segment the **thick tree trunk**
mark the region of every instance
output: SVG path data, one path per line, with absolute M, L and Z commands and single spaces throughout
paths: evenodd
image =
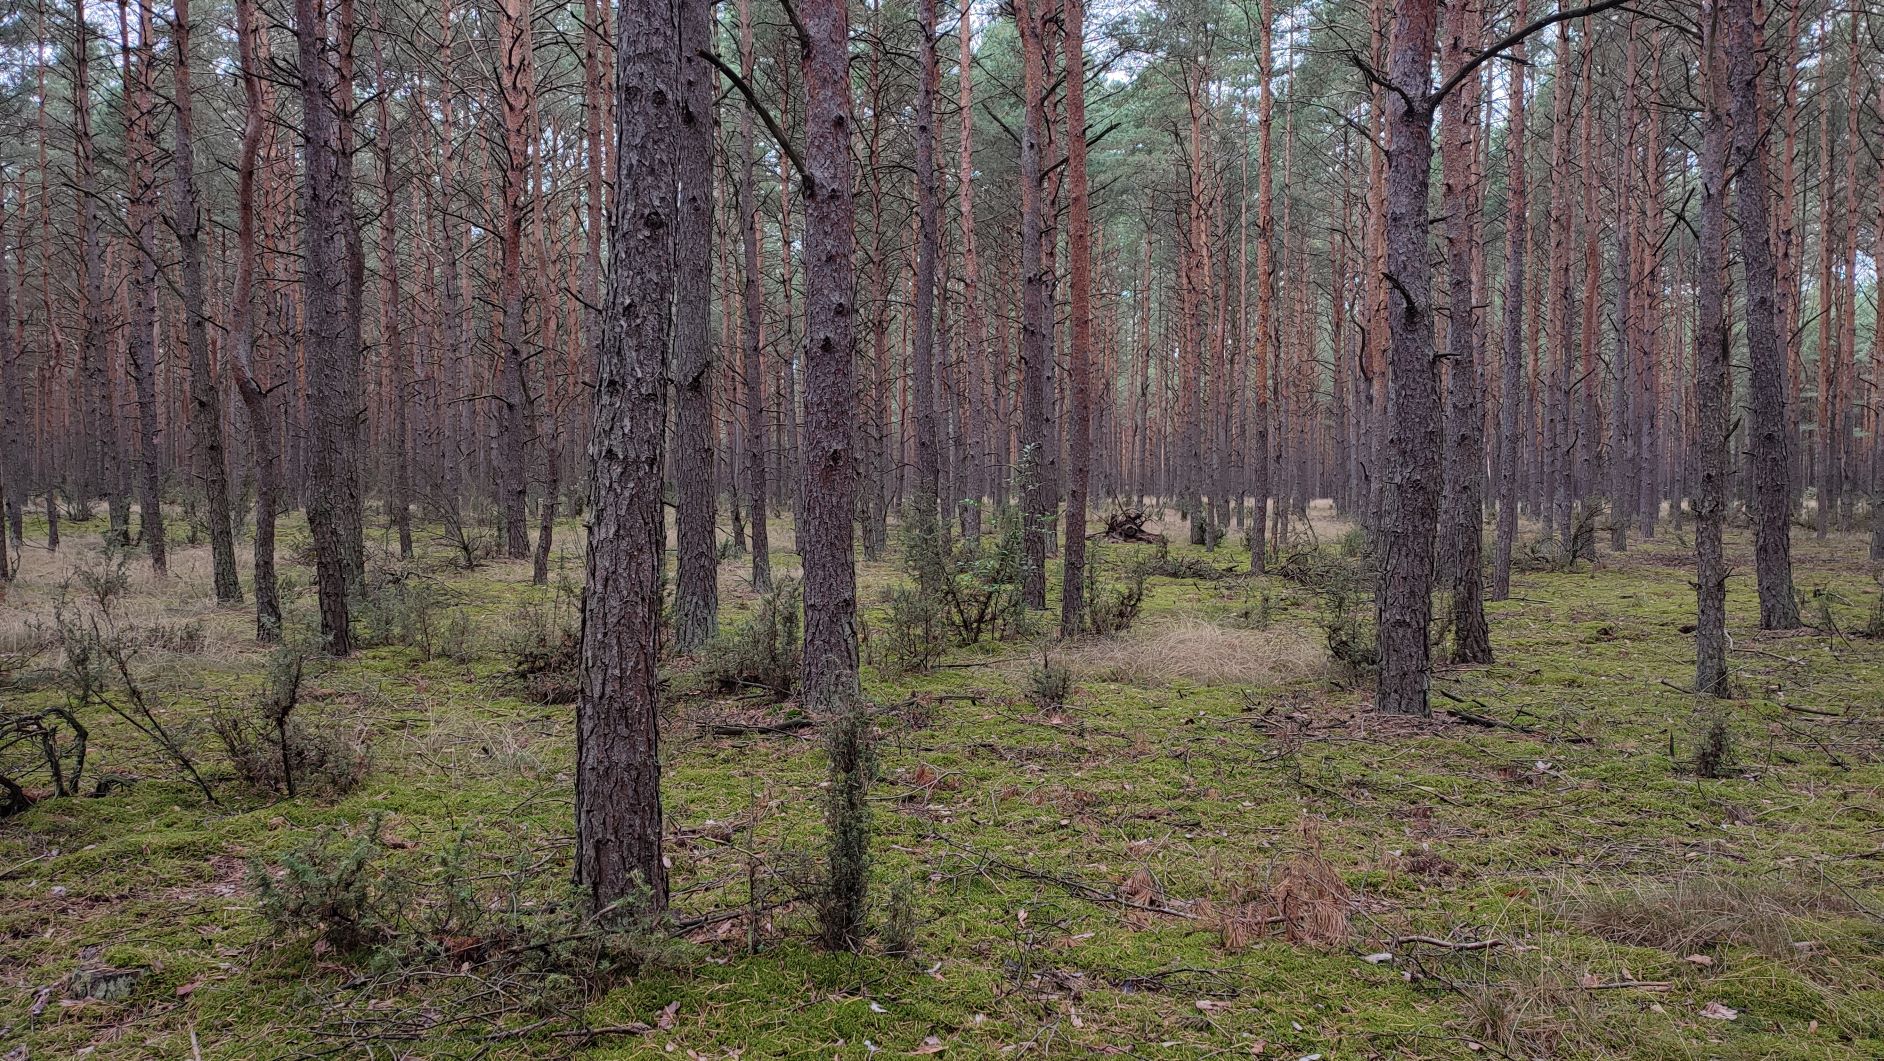
M 1377 606 L 1380 661 L 1375 703 L 1386 713 L 1427 715 L 1431 669 L 1428 638 L 1436 529 L 1441 482 L 1442 412 L 1434 358 L 1427 206 L 1431 164 L 1430 72 L 1436 33 L 1435 0 L 1405 0 L 1399 5 L 1389 55 L 1388 80 L 1393 87 L 1388 104 L 1389 140 L 1385 229 L 1389 296 L 1389 441 L 1380 512 L 1383 556 Z
M 841 0 L 815 0 L 800 6 L 808 34 L 801 64 L 807 108 L 804 191 L 806 304 L 803 489 L 805 516 L 796 533 L 804 567 L 804 612 L 803 684 L 806 707 L 819 718 L 847 706 L 858 694 L 855 573 L 852 525 L 856 497 L 853 260 L 855 240 L 850 164 L 852 109 L 848 73 L 848 16 Z
M 681 119 L 680 0 L 622 8 L 618 29 L 615 175 L 608 292 L 604 306 L 590 450 L 591 509 L 582 631 L 582 690 L 577 710 L 576 875 L 598 911 L 655 913 L 665 907 L 668 893 L 662 846 L 657 688 L 663 543 L 662 480 L 671 300 L 675 291 L 676 155 Z
M 336 113 L 338 108 L 337 51 L 321 0 L 296 0 L 296 26 L 303 111 L 302 144 L 306 170 L 302 186 L 304 258 L 303 289 L 307 383 L 312 402 L 307 515 L 314 546 L 321 633 L 326 652 L 339 656 L 352 652 L 348 595 L 351 589 L 349 508 L 357 504 L 355 451 L 356 411 L 352 404 L 355 351 L 348 342 L 348 184 Z
M 1761 119 L 1759 71 L 1762 31 L 1754 0 L 1727 0 L 1722 12 L 1729 74 L 1741 250 L 1744 265 L 1751 400 L 1751 500 L 1755 533 L 1755 559 L 1762 629 L 1791 629 L 1801 625 L 1792 580 L 1789 531 L 1792 491 L 1789 446 L 1787 367 L 1776 318 L 1776 270 L 1769 233 L 1767 156 Z
M 854 948 L 864 933 L 868 872 L 868 828 L 862 820 L 867 751 L 858 674 L 855 565 L 852 526 L 856 497 L 854 347 L 854 214 L 850 167 L 852 116 L 848 54 L 848 14 L 845 0 L 810 0 L 799 5 L 805 32 L 802 57 L 805 109 L 805 405 L 802 518 L 797 532 L 804 573 L 803 701 L 807 712 L 827 727 L 831 767 L 829 859 L 822 916 L 823 940 L 828 947 Z
M 674 647 L 683 652 L 693 651 L 716 632 L 718 602 L 713 430 L 713 378 L 717 370 L 710 327 L 713 231 L 714 103 L 717 76 L 700 53 L 714 48 L 711 0 L 681 0 L 681 122 L 676 145 L 680 190 L 675 245 L 677 284 L 675 293 L 674 384 L 676 404 L 673 466 L 677 499 L 676 534 L 678 557 L 674 602 Z

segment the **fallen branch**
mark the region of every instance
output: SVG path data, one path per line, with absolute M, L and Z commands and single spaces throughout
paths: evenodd
M 774 724 L 755 724 L 724 722 L 702 723 L 700 728 L 709 735 L 718 736 L 763 735 L 793 735 L 814 725 L 811 720 L 800 718 Z
M 1415 935 L 1395 938 L 1394 947 L 1399 947 L 1412 944 L 1419 944 L 1454 951 L 1475 951 L 1488 949 L 1502 945 L 1503 941 L 1496 937 L 1480 940 L 1456 941 L 1423 935 Z

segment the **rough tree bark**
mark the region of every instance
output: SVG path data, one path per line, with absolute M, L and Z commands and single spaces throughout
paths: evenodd
M 138 412 L 138 495 L 141 537 L 157 577 L 167 575 L 167 540 L 162 508 L 162 441 L 157 392 L 156 340 L 158 267 L 155 227 L 158 207 L 154 168 L 155 101 L 151 39 L 154 31 L 148 0 L 139 0 L 136 43 L 133 47 L 125 0 L 119 0 L 119 24 L 122 66 L 127 198 L 126 218 L 138 251 L 129 284 L 126 355 Z
M 1020 251 L 1021 291 L 1021 455 L 1024 553 L 1028 562 L 1022 596 L 1028 608 L 1045 609 L 1047 542 L 1052 500 L 1046 474 L 1048 401 L 1047 378 L 1050 357 L 1048 281 L 1042 262 L 1043 218 L 1042 151 L 1046 85 L 1040 17 L 1034 8 L 1046 0 L 1015 0 L 1014 9 L 1022 49 L 1024 114 L 1019 160 L 1021 214 Z
M 805 519 L 797 534 L 804 567 L 804 612 L 803 686 L 806 706 L 815 714 L 828 714 L 858 696 L 858 661 L 855 623 L 856 591 L 852 525 L 857 487 L 853 429 L 856 419 L 854 364 L 854 216 L 850 167 L 852 108 L 848 76 L 848 17 L 841 0 L 814 0 L 799 9 L 807 31 L 801 67 L 805 94 L 804 226 L 806 338 L 805 342 L 803 487 Z
M 768 526 L 769 491 L 766 441 L 770 438 L 766 402 L 767 390 L 762 352 L 764 303 L 759 250 L 761 218 L 755 179 L 756 150 L 751 108 L 740 109 L 740 179 L 739 194 L 743 264 L 742 360 L 746 421 L 746 466 L 752 558 L 752 582 L 755 592 L 767 593 L 772 587 Z M 751 0 L 739 0 L 741 79 L 751 85 L 755 68 Z
M 191 79 L 191 19 L 189 0 L 174 0 L 173 50 L 175 126 L 172 228 L 178 243 L 185 328 L 190 373 L 191 427 L 196 449 L 197 473 L 203 480 L 211 546 L 213 588 L 219 603 L 240 602 L 242 591 L 236 565 L 221 404 L 212 369 L 208 333 L 200 211 L 195 188 L 193 102 Z
M 1787 366 L 1776 317 L 1776 269 L 1769 232 L 1769 195 L 1765 135 L 1761 122 L 1760 51 L 1763 30 L 1754 0 L 1726 0 L 1722 11 L 1737 177 L 1735 195 L 1744 268 L 1751 399 L 1751 487 L 1749 491 L 1755 531 L 1755 560 L 1762 629 L 1791 629 L 1801 625 L 1792 580 L 1789 530 L 1792 489 L 1789 447 Z
M 1479 77 L 1475 74 L 1456 88 L 1445 104 L 1442 161 L 1449 313 L 1446 430 L 1449 437 L 1445 451 L 1444 512 L 1451 590 L 1454 663 L 1487 663 L 1493 658 L 1484 608 L 1482 579 L 1483 439 L 1483 399 L 1477 362 L 1473 262 L 1477 245 L 1475 199 Z M 1447 66 L 1459 66 L 1480 45 L 1479 14 L 1474 3 L 1456 0 L 1447 7 Z
M 503 134 L 500 287 L 502 374 L 496 405 L 499 504 L 507 557 L 520 560 L 531 555 L 527 516 L 528 472 L 528 436 L 533 421 L 532 402 L 526 370 L 523 262 L 523 220 L 529 207 L 529 175 L 532 146 L 529 121 L 534 85 L 530 0 L 502 0 L 499 11 L 497 64 Z
M 1083 0 L 1062 0 L 1066 100 L 1065 123 L 1067 141 L 1068 243 L 1071 306 L 1069 357 L 1072 395 L 1067 441 L 1068 456 L 1063 557 L 1061 636 L 1071 638 L 1081 633 L 1085 624 L 1087 496 L 1090 476 L 1092 400 L 1090 359 L 1093 338 L 1091 222 L 1088 184 L 1083 47 Z
M 603 310 L 590 446 L 591 508 L 581 645 L 582 689 L 577 711 L 576 872 L 597 910 L 659 912 L 667 901 L 667 874 L 663 863 L 657 692 L 663 539 L 662 487 L 670 308 L 675 286 L 676 152 L 681 120 L 680 5 L 684 0 L 623 6 L 617 30 L 616 148 L 608 291 Z
M 1704 108 L 1700 162 L 1701 199 L 1696 266 L 1697 307 L 1695 359 L 1695 440 L 1699 476 L 1694 500 L 1697 568 L 1696 692 L 1719 697 L 1729 696 L 1725 610 L 1727 568 L 1723 548 L 1730 456 L 1732 377 L 1725 306 L 1727 202 L 1729 132 L 1720 42 L 1722 13 L 1716 0 L 1704 0 L 1701 15 L 1701 76 Z
M 358 498 L 346 483 L 356 472 L 353 463 L 356 418 L 350 400 L 355 352 L 348 343 L 347 306 L 348 275 L 346 169 L 336 116 L 338 106 L 337 51 L 330 36 L 330 19 L 321 0 L 295 0 L 295 21 L 303 111 L 302 144 L 305 167 L 301 191 L 304 226 L 303 302 L 311 428 L 306 512 L 314 548 L 322 643 L 329 654 L 343 657 L 352 651 L 349 617 L 349 527 L 345 509 Z
M 1389 315 L 1389 439 L 1379 520 L 1383 545 L 1377 608 L 1380 661 L 1375 704 L 1386 713 L 1429 715 L 1430 668 L 1428 630 L 1440 485 L 1443 419 L 1434 358 L 1427 206 L 1431 164 L 1430 73 L 1436 34 L 1435 0 L 1405 0 L 1399 7 L 1390 43 L 1388 71 L 1388 151 L 1385 228 Z
M 936 0 L 917 0 L 920 61 L 914 104 L 915 136 L 915 190 L 919 232 L 915 268 L 911 348 L 911 400 L 914 405 L 916 479 L 911 502 L 917 519 L 932 523 L 940 496 L 940 443 L 936 408 L 934 368 L 936 271 L 940 236 L 936 161 L 935 98 L 940 78 L 936 44 L 937 22 Z
M 675 239 L 675 266 L 679 280 L 675 292 L 674 381 L 676 406 L 673 469 L 677 499 L 676 523 L 677 569 L 674 602 L 674 640 L 676 649 L 690 653 L 716 632 L 718 598 L 713 433 L 713 380 L 716 369 L 710 326 L 714 141 L 713 99 L 717 88 L 715 71 L 701 53 L 714 47 L 711 0 L 680 0 L 681 94 L 676 168 L 680 183 Z
M 1526 157 L 1526 62 L 1521 44 L 1513 49 L 1507 138 L 1506 268 L 1502 312 L 1502 366 L 1499 417 L 1499 464 L 1498 505 L 1491 599 L 1500 602 L 1510 597 L 1511 568 L 1517 528 L 1520 401 L 1524 355 L 1523 340 L 1525 277 L 1529 245 Z M 1512 23 L 1520 26 L 1527 20 L 1527 0 L 1517 0 Z
M 258 639 L 265 641 L 279 640 L 283 627 L 275 565 L 276 520 L 280 505 L 281 471 L 275 433 L 279 406 L 270 389 L 258 379 L 254 361 L 255 333 L 253 287 L 256 262 L 255 179 L 259 152 L 270 109 L 256 22 L 255 0 L 235 0 L 238 46 L 245 100 L 244 124 L 237 165 L 237 255 L 230 310 L 230 351 L 238 392 L 243 400 L 250 427 L 252 469 L 256 485 L 252 556 Z

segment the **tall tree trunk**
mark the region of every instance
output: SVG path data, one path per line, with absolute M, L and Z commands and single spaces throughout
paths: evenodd
M 526 330 L 523 273 L 523 219 L 528 208 L 530 159 L 532 149 L 529 122 L 534 87 L 531 0 L 502 0 L 498 21 L 499 39 L 498 71 L 504 141 L 502 180 L 500 307 L 502 318 L 502 380 L 496 407 L 498 430 L 498 494 L 507 557 L 518 560 L 530 556 L 527 510 L 528 479 L 527 438 L 534 418 L 524 348 Z
M 769 550 L 767 445 L 770 434 L 766 404 L 767 389 L 763 356 L 763 325 L 764 303 L 759 250 L 761 218 L 755 179 L 755 146 L 751 108 L 740 109 L 740 201 L 743 260 L 742 367 L 744 382 L 746 425 L 746 463 L 752 557 L 752 582 L 755 592 L 767 593 L 772 585 Z M 751 84 L 755 68 L 751 0 L 739 0 L 741 78 Z
M 1502 316 L 1502 365 L 1499 416 L 1498 506 L 1491 599 L 1498 602 L 1510 597 L 1512 557 L 1516 538 L 1518 510 L 1518 468 L 1520 457 L 1520 394 L 1524 359 L 1523 330 L 1526 267 L 1529 248 L 1528 195 L 1526 164 L 1526 65 L 1521 43 L 1513 52 L 1506 145 L 1507 159 L 1506 253 Z M 1521 27 L 1529 15 L 1527 0 L 1517 0 L 1511 21 Z
M 101 493 L 107 496 L 109 519 L 107 541 L 123 543 L 128 535 L 128 502 L 124 500 L 121 474 L 106 469 L 120 460 L 119 413 L 112 401 L 108 357 L 104 258 L 96 214 L 98 197 L 94 139 L 92 133 L 90 63 L 92 29 L 85 15 L 84 0 L 74 0 L 73 23 L 75 33 L 72 87 L 75 168 L 74 211 L 80 273 L 80 330 L 78 371 L 83 399 L 83 450 L 76 492 L 79 509 L 86 512 Z
M 1041 250 L 1045 231 L 1042 146 L 1046 85 L 1040 15 L 1035 8 L 1047 0 L 1017 0 L 1014 6 L 1022 53 L 1024 110 L 1019 165 L 1021 210 L 1020 255 L 1021 287 L 1021 459 L 1024 551 L 1028 563 L 1022 595 L 1028 608 L 1046 608 L 1046 558 L 1052 499 L 1047 477 L 1048 363 L 1052 355 L 1049 331 L 1051 308 Z
M 630 904 L 649 914 L 665 908 L 668 892 L 662 848 L 657 687 L 663 544 L 662 481 L 671 300 L 675 292 L 676 154 L 681 125 L 680 0 L 621 8 L 618 28 L 615 173 L 608 294 L 604 304 L 590 449 L 591 509 L 582 631 L 582 690 L 577 712 L 576 873 L 598 912 Z
M 269 116 L 268 83 L 264 78 L 255 0 L 235 0 L 241 75 L 246 102 L 243 131 L 237 165 L 237 256 L 230 311 L 230 353 L 238 391 L 244 403 L 250 430 L 251 461 L 256 487 L 252 556 L 258 639 L 276 641 L 282 635 L 282 616 L 275 567 L 276 520 L 280 505 L 280 456 L 276 441 L 280 406 L 271 389 L 258 380 L 254 362 L 255 330 L 253 283 L 256 263 L 255 184 L 258 156 Z
M 374 47 L 376 90 L 374 94 L 379 130 L 376 142 L 382 197 L 379 225 L 380 259 L 385 301 L 381 308 L 381 337 L 385 358 L 390 362 L 392 385 L 390 407 L 392 436 L 390 506 L 401 558 L 413 556 L 411 526 L 410 409 L 417 399 L 412 390 L 412 371 L 401 325 L 404 300 L 396 227 L 396 194 L 393 161 L 393 133 L 387 101 L 390 91 L 382 49 L 383 26 L 375 25 Z
M 326 652 L 340 657 L 351 653 L 349 594 L 351 588 L 349 507 L 357 505 L 355 452 L 356 412 L 352 402 L 356 350 L 349 345 L 348 304 L 348 161 L 342 150 L 337 115 L 339 107 L 338 50 L 330 36 L 330 18 L 321 0 L 296 0 L 295 10 L 302 106 L 304 255 L 303 290 L 309 391 L 313 399 L 307 513 L 314 546 L 321 633 Z
M 675 242 L 676 291 L 674 328 L 675 448 L 677 576 L 674 601 L 674 646 L 682 652 L 692 652 L 716 632 L 718 606 L 713 431 L 713 380 L 716 370 L 710 326 L 713 233 L 714 99 L 717 87 L 715 72 L 700 53 L 714 48 L 714 27 L 710 0 L 681 0 L 681 99 L 677 171 L 681 183 Z
M 1732 377 L 1725 298 L 1727 275 L 1727 201 L 1729 136 L 1724 63 L 1721 48 L 1722 14 L 1718 0 L 1703 0 L 1700 71 L 1705 105 L 1700 162 L 1701 199 L 1696 264 L 1697 314 L 1695 329 L 1695 441 L 1698 475 L 1695 497 L 1695 543 L 1697 567 L 1696 692 L 1719 697 L 1729 696 L 1725 599 L 1728 573 L 1723 549 L 1730 457 Z
M 1762 29 L 1754 0 L 1726 0 L 1723 14 L 1737 173 L 1736 197 L 1746 289 L 1746 311 L 1750 370 L 1752 483 L 1750 493 L 1755 533 L 1755 560 L 1762 629 L 1792 629 L 1801 624 L 1792 582 L 1789 530 L 1792 489 L 1788 439 L 1788 385 L 1784 351 L 1776 324 L 1776 272 L 1769 232 L 1766 146 L 1761 121 L 1759 64 Z
M 915 92 L 915 191 L 919 230 L 915 268 L 911 354 L 911 400 L 914 404 L 916 483 L 912 495 L 916 517 L 926 523 L 932 521 L 940 496 L 940 443 L 935 394 L 935 287 L 940 234 L 936 160 L 935 100 L 940 78 L 936 44 L 937 22 L 936 0 L 916 0 L 920 36 L 920 68 Z
M 1068 433 L 1067 505 L 1064 529 L 1061 636 L 1071 638 L 1081 633 L 1085 623 L 1087 497 L 1090 477 L 1092 401 L 1090 360 L 1093 337 L 1091 220 L 1088 185 L 1083 46 L 1083 0 L 1062 0 L 1066 99 L 1065 124 L 1067 142 L 1068 238 L 1071 307 L 1069 356 L 1072 396 Z
M 990 421 L 985 374 L 989 358 L 979 290 L 980 282 L 974 212 L 972 23 L 971 14 L 972 0 L 961 0 L 957 28 L 959 51 L 958 88 L 959 137 L 957 190 L 962 246 L 962 356 L 965 362 L 964 423 L 967 449 L 961 520 L 964 536 L 972 542 L 979 538 L 982 522 L 981 506 L 987 491 L 993 458 L 995 425 Z
M 1247 525 L 1251 574 L 1263 574 L 1266 566 L 1268 510 L 1273 462 L 1270 428 L 1272 418 L 1270 376 L 1275 360 L 1279 331 L 1275 317 L 1275 289 L 1273 193 L 1273 82 L 1274 70 L 1273 15 L 1271 0 L 1263 0 L 1260 6 L 1260 76 L 1258 106 L 1256 272 L 1257 287 L 1254 332 L 1253 427 L 1251 443 L 1253 514 Z
M 867 832 L 861 824 L 864 763 L 856 624 L 856 585 L 852 527 L 856 495 L 853 425 L 856 407 L 853 324 L 855 223 L 850 170 L 850 142 L 853 124 L 848 61 L 848 14 L 845 0 L 810 0 L 799 5 L 805 31 L 802 57 L 805 109 L 805 405 L 803 483 L 804 518 L 797 529 L 804 574 L 803 698 L 807 711 L 830 728 L 832 825 L 823 934 L 827 947 L 854 947 L 862 936 L 868 875 Z
M 221 403 L 214 379 L 209 349 L 200 212 L 194 184 L 194 139 L 191 74 L 191 18 L 188 0 L 174 0 L 173 46 L 174 50 L 175 164 L 173 229 L 178 243 L 190 376 L 191 420 L 198 474 L 204 482 L 211 548 L 213 588 L 219 603 L 240 602 L 242 593 L 235 560 Z
M 1475 74 L 1457 87 L 1446 103 L 1442 157 L 1449 314 L 1446 429 L 1449 439 L 1445 451 L 1444 512 L 1451 590 L 1454 663 L 1487 663 L 1493 658 L 1483 605 L 1482 534 L 1484 456 L 1483 403 L 1476 352 L 1477 336 L 1473 262 L 1477 246 L 1475 201 L 1479 79 Z M 1480 15 L 1473 0 L 1456 0 L 1447 6 L 1447 54 L 1449 67 L 1461 64 L 1480 46 Z
M 155 575 L 167 575 L 167 542 L 162 507 L 162 440 L 157 395 L 156 343 L 158 266 L 155 228 L 158 210 L 153 158 L 155 109 L 151 44 L 153 29 L 148 0 L 138 0 L 137 42 L 133 47 L 126 0 L 118 0 L 125 133 L 127 220 L 138 253 L 129 278 L 126 360 L 138 411 L 137 489 L 140 514 L 140 536 L 147 549 Z
M 1431 670 L 1428 641 L 1436 527 L 1441 483 L 1442 413 L 1434 358 L 1427 206 L 1431 164 L 1430 73 L 1437 27 L 1434 0 L 1405 0 L 1399 6 L 1390 47 L 1387 79 L 1393 89 L 1388 105 L 1389 140 L 1385 229 L 1389 296 L 1389 442 L 1380 515 L 1383 557 L 1377 607 L 1380 660 L 1375 702 L 1382 712 L 1427 716 Z

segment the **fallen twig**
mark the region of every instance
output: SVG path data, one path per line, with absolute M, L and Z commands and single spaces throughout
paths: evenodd
M 1503 941 L 1496 937 L 1480 940 L 1456 941 L 1423 935 L 1397 937 L 1394 942 L 1395 947 L 1413 944 L 1419 944 L 1454 951 L 1474 951 L 1488 949 L 1502 945 Z

